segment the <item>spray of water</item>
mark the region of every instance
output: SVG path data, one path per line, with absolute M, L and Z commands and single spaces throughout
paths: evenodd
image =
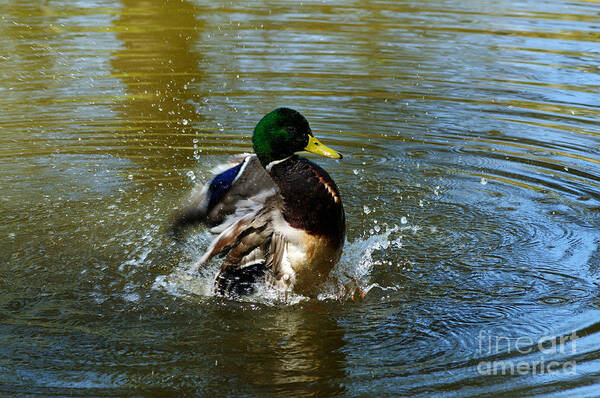
M 374 268 L 382 262 L 376 258 L 384 257 L 386 251 L 392 246 L 400 247 L 402 237 L 401 232 L 412 227 L 406 226 L 385 227 L 385 231 L 378 232 L 372 231 L 366 232 L 364 236 L 351 242 L 346 242 L 342 258 L 332 271 L 329 278 L 323 285 L 317 300 L 353 300 L 364 296 L 375 287 L 385 290 L 391 287 L 383 287 L 371 280 L 371 275 Z M 198 273 L 190 273 L 192 263 L 188 262 L 180 264 L 170 274 L 157 276 L 152 288 L 162 290 L 173 295 L 183 297 L 210 297 L 215 295 L 213 287 L 215 278 L 219 271 L 220 265 L 218 260 L 209 263 L 200 269 Z M 292 305 L 309 299 L 306 297 L 289 292 L 284 293 L 266 284 L 259 284 L 255 293 L 241 300 L 271 305 L 285 304 Z

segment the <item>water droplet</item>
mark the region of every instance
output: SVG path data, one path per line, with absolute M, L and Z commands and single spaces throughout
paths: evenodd
M 365 214 L 369 214 L 371 213 L 371 209 L 368 206 L 364 205 L 363 208 L 363 210 Z
M 193 171 L 189 170 L 186 174 L 192 181 L 195 180 L 196 177 Z
M 407 222 L 408 222 L 406 217 L 404 216 L 402 216 L 400 221 L 402 225 L 403 224 L 407 224 Z
M 356 175 L 360 174 L 359 173 L 359 170 L 357 169 L 353 169 L 353 173 Z
M 481 177 L 480 183 L 483 185 L 486 185 L 487 183 L 487 179 L 485 177 Z
M 188 124 L 188 120 L 187 119 L 183 119 L 182 122 L 183 125 L 187 125 Z
M 379 233 L 381 229 L 380 226 L 376 225 L 374 227 L 375 232 Z
M 419 202 L 419 206 L 422 207 L 424 206 L 423 200 L 420 200 Z

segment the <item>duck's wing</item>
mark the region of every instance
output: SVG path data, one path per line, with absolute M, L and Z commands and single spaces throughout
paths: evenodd
M 256 155 L 244 154 L 231 157 L 227 163 L 219 167 L 220 171 L 203 187 L 194 189 L 187 203 L 175 211 L 172 218 L 170 230 L 175 236 L 180 236 L 188 227 L 198 224 L 203 223 L 216 228 L 213 232 L 219 233 L 241 218 L 262 208 L 268 199 L 277 194 L 274 182 L 260 163 Z
M 253 292 L 255 283 L 262 278 L 269 276 L 269 282 L 274 283 L 282 276 L 280 270 L 287 264 L 285 255 L 287 243 L 284 237 L 274 230 L 273 216 L 280 211 L 280 197 L 276 196 L 269 200 L 263 208 L 257 212 L 245 215 L 229 225 L 215 238 L 205 253 L 190 271 L 195 273 L 208 261 L 213 257 L 219 255 L 225 256 L 219 273 L 215 281 L 215 289 L 219 294 L 228 295 L 244 295 Z
M 215 281 L 215 291 L 222 295 L 233 295 L 242 296 L 255 292 L 256 283 L 262 280 L 273 285 L 279 285 L 281 280 L 281 268 L 286 265 L 285 253 L 287 242 L 282 235 L 266 229 L 262 231 L 250 233 L 238 240 L 238 245 L 233 248 L 227 256 Z M 279 287 L 286 288 L 290 280 L 283 279 L 284 285 Z
M 226 256 L 221 266 L 220 271 L 215 280 L 215 289 L 220 294 L 229 294 L 244 295 L 252 292 L 255 283 L 267 273 L 270 267 L 267 261 L 269 254 L 269 248 L 273 233 L 272 225 L 269 214 L 269 210 L 265 209 L 257 214 L 249 215 L 249 219 L 237 222 L 222 233 L 213 244 L 215 248 L 223 247 L 222 252 L 226 252 Z

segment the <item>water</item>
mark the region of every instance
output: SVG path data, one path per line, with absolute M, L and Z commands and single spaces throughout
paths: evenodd
M 32 1 L 2 2 L 0 82 L 0 391 L 6 395 L 135 395 L 344 396 L 599 395 L 600 370 L 599 294 L 600 272 L 600 106 L 600 9 L 594 1 L 468 1 L 270 2 L 226 3 L 178 1 Z M 185 245 L 175 245 L 163 232 L 170 211 L 195 183 L 207 181 L 209 170 L 230 155 L 250 150 L 250 132 L 262 115 L 278 106 L 291 106 L 306 115 L 318 137 L 344 154 L 342 162 L 315 158 L 334 177 L 342 193 L 348 220 L 348 240 L 342 260 L 317 301 L 297 297 L 286 305 L 265 294 L 240 302 L 210 295 L 211 264 L 198 279 L 184 272 L 208 243 L 208 235 L 200 228 Z M 501 374 L 493 364 L 523 366 Z

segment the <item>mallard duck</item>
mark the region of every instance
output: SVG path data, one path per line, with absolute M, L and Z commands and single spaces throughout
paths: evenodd
M 256 282 L 264 281 L 282 291 L 291 291 L 312 297 L 316 295 L 319 284 L 324 281 L 340 258 L 345 238 L 345 215 L 338 187 L 326 171 L 311 161 L 295 153 L 305 151 L 340 160 L 343 155 L 324 145 L 313 135 L 308 122 L 299 112 L 288 108 L 278 108 L 264 116 L 255 127 L 252 139 L 255 154 L 234 155 L 204 187 L 193 192 L 189 203 L 176 212 L 171 229 L 178 236 L 190 225 L 203 223 L 211 227 L 210 231 L 217 235 L 192 271 L 197 270 L 215 255 L 223 255 L 224 259 L 215 281 L 215 290 L 218 294 L 240 296 L 254 292 Z

